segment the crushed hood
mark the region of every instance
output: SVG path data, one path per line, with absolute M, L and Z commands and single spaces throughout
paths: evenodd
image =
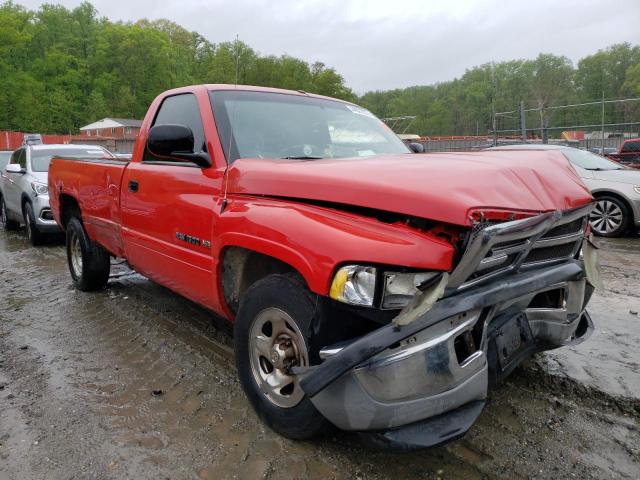
M 479 209 L 494 209 L 538 213 L 547 211 L 572 209 L 589 203 L 593 197 L 562 153 L 554 151 L 497 151 L 463 153 L 413 154 L 338 159 L 298 160 L 239 159 L 234 162 L 228 172 L 228 193 L 233 194 L 261 195 L 330 202 L 377 209 L 460 225 L 468 225 L 470 212 Z

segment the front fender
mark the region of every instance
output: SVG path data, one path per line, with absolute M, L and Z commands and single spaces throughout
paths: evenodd
M 376 264 L 407 267 L 426 270 L 451 270 L 454 248 L 448 242 L 399 223 L 390 224 L 348 212 L 302 203 L 284 200 L 248 197 L 234 198 L 219 219 L 213 247 L 217 258 L 224 247 L 237 246 L 274 257 L 292 266 L 304 277 L 311 291 L 321 295 L 327 295 L 332 277 L 337 266 L 346 263 Z

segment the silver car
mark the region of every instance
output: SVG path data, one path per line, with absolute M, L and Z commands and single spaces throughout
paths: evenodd
M 61 231 L 59 227 L 53 218 L 49 205 L 48 184 L 48 171 L 51 158 L 55 156 L 74 157 L 113 158 L 111 154 L 102 147 L 82 145 L 25 145 L 13 152 L 8 163 L 3 169 L 0 178 L 0 226 L 6 230 L 17 230 L 23 222 L 31 244 L 36 245 L 42 241 L 45 235 Z
M 597 202 L 591 216 L 590 222 L 592 229 L 597 235 L 609 237 L 618 237 L 630 232 L 635 232 L 640 226 L 640 170 L 627 168 L 620 164 L 590 152 L 571 147 L 558 145 L 521 144 L 519 145 L 507 145 L 490 148 L 492 149 L 531 150 L 559 150 L 568 159 L 584 182 L 588 186 Z

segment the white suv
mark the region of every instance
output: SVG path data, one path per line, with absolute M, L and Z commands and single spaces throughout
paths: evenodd
M 40 243 L 46 234 L 59 232 L 60 228 L 54 220 L 49 206 L 48 183 L 48 171 L 51 158 L 55 156 L 91 158 L 114 158 L 107 150 L 99 146 L 79 145 L 24 145 L 13 152 L 8 164 L 3 168 L 0 177 L 0 226 L 6 230 L 14 230 L 19 228 L 20 224 L 24 223 L 29 239 L 34 246 Z

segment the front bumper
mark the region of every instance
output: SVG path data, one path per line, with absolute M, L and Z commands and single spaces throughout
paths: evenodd
M 51 210 L 48 195 L 33 195 L 31 201 L 34 213 L 37 230 L 43 233 L 53 233 L 60 232 L 61 228 L 54 219 Z
M 429 311 L 406 326 L 387 325 L 349 344 L 303 375 L 301 386 L 318 410 L 335 425 L 345 430 L 374 432 L 384 443 L 399 443 L 402 447 L 434 445 L 462 435 L 480 413 L 490 385 L 507 375 L 519 363 L 535 351 L 544 350 L 582 341 L 588 337 L 594 327 L 584 309 L 593 290 L 585 280 L 582 267 L 576 260 L 564 264 L 521 273 L 442 299 Z M 496 353 L 494 325 L 500 324 L 502 319 L 523 312 L 532 337 L 529 347 L 507 364 L 500 362 L 500 352 Z M 548 292 L 559 298 L 557 308 L 537 308 L 535 299 Z M 475 338 L 476 351 L 459 347 L 470 336 Z M 434 425 L 448 424 L 447 428 L 434 431 Z

